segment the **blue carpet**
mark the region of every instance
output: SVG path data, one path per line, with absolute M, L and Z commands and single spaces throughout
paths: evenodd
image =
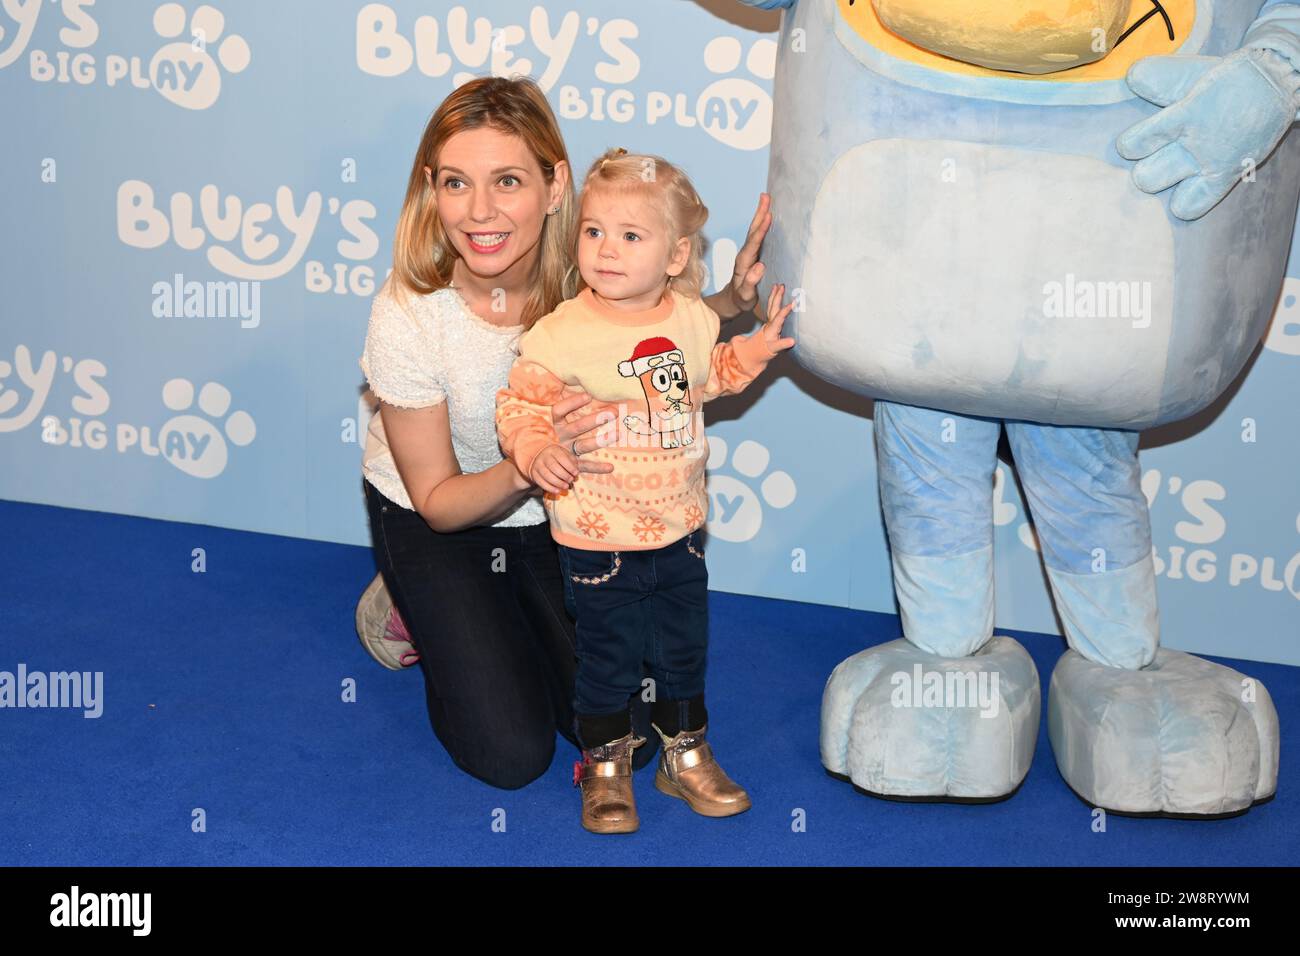
M 1240 818 L 1213 823 L 1109 818 L 1105 833 L 1093 832 L 1091 810 L 1070 793 L 1056 770 L 1043 724 L 1033 768 L 1018 796 L 992 806 L 912 805 L 873 800 L 823 773 L 817 748 L 820 694 L 833 665 L 860 648 L 898 636 L 894 616 L 714 592 L 710 672 L 711 737 L 724 766 L 753 796 L 754 809 L 734 819 L 707 820 L 653 789 L 652 765 L 635 778 L 642 829 L 632 836 L 600 837 L 583 832 L 571 772 L 575 751 L 561 738 L 550 771 L 524 790 L 497 791 L 457 769 L 430 732 L 419 673 L 385 671 L 365 656 L 352 627 L 353 604 L 374 570 L 368 549 L 75 510 L 0 501 L 4 546 L 0 554 L 0 670 L 104 672 L 104 711 L 98 720 L 69 709 L 0 709 L 0 865 L 698 864 L 767 865 L 1263 865 L 1296 863 L 1300 782 L 1284 741 L 1278 798 Z M 1225 661 L 1266 682 L 1280 711 L 1284 734 L 1297 732 L 1300 689 L 1296 667 Z M 1046 681 L 1064 645 L 1058 637 L 1019 634 Z M 192 549 L 206 551 L 206 573 L 191 572 Z M 341 700 L 344 679 L 356 679 L 356 703 Z M 191 828 L 201 808 L 206 831 Z

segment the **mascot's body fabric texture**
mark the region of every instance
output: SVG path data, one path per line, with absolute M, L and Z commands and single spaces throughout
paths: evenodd
M 822 760 L 828 769 L 879 795 L 903 798 L 990 800 L 1015 792 L 1032 759 L 1040 708 L 1037 676 L 1027 653 L 1008 637 L 993 638 L 992 480 L 999 429 L 1006 427 L 1070 650 L 1055 670 L 1049 696 L 1049 732 L 1063 777 L 1086 801 L 1117 811 L 1201 816 L 1238 812 L 1273 794 L 1278 758 L 1277 716 L 1265 688 L 1227 669 L 1160 647 L 1148 510 L 1140 485 L 1137 429 L 1184 418 L 1207 406 L 1238 375 L 1270 320 L 1284 273 L 1300 191 L 1300 138 L 1286 136 L 1300 103 L 1300 5 L 1249 0 L 1176 0 L 1093 63 L 1075 33 L 1117 40 L 1116 17 L 1135 25 L 1147 3 L 1097 3 L 1098 23 L 1074 22 L 1032 37 L 1016 27 L 1087 6 L 1043 0 L 956 5 L 892 0 L 747 0 L 758 7 L 784 7 L 769 185 L 777 218 L 763 252 L 769 278 L 803 290 L 805 307 L 795 320 L 797 360 L 831 382 L 875 398 L 878 474 L 905 639 L 854 655 L 831 674 L 823 701 Z M 905 686 L 916 670 L 944 693 L 929 706 L 912 707 Z M 982 682 L 992 684 L 1001 706 L 972 706 Z M 1043 76 L 1066 60 L 1086 65 Z

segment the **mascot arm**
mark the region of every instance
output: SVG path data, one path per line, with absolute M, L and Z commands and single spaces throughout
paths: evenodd
M 1268 158 L 1296 119 L 1300 106 L 1300 5 L 1292 3 L 1269 4 L 1249 30 L 1242 48 L 1226 57 L 1186 56 L 1147 57 L 1132 66 L 1126 80 L 1135 93 L 1163 109 L 1125 131 L 1116 143 L 1119 154 L 1137 163 L 1133 170 L 1133 182 L 1146 192 L 1157 193 L 1176 185 L 1170 200 L 1170 212 L 1184 220 L 1200 219 L 1224 198 L 1242 177 Z
M 1270 0 L 1258 18 L 1248 31 L 1243 45 L 1243 49 L 1260 49 L 1273 51 L 1278 57 L 1267 61 L 1272 67 L 1275 74 L 1281 74 L 1280 85 L 1295 84 L 1297 80 L 1286 75 L 1285 67 L 1300 76 L 1300 4 Z M 1284 67 L 1278 64 L 1278 59 L 1286 61 Z

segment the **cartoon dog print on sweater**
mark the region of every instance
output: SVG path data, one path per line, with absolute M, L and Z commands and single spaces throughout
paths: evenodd
M 662 449 L 671 449 L 691 444 L 695 441 L 689 425 L 693 409 L 682 351 L 667 337 L 655 337 L 640 341 L 629 360 L 618 363 L 621 377 L 639 377 L 647 403 L 647 416 L 645 420 L 633 414 L 624 417 L 624 425 L 637 434 L 657 436 Z

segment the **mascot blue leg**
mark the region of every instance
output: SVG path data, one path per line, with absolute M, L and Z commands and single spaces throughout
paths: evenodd
M 1266 688 L 1234 670 L 1178 651 L 1159 648 L 1159 628 L 1148 508 L 1140 486 L 1136 432 L 1007 422 L 1008 436 L 1033 517 L 1055 602 L 1070 648 L 1057 664 L 1049 688 L 1048 731 L 1059 770 L 1072 789 L 1089 804 L 1119 813 L 1179 816 L 1217 816 L 1242 812 L 1276 790 L 1279 739 L 1277 715 Z
M 821 751 L 824 767 L 871 794 L 897 799 L 985 802 L 1006 798 L 1017 790 L 1032 761 L 1041 713 L 1038 671 L 1024 648 L 1008 636 L 993 636 L 992 480 L 1000 422 L 880 401 L 876 403 L 875 428 L 878 472 L 904 638 L 865 650 L 842 662 L 830 676 L 823 696 Z
M 1049 734 L 1060 771 L 1071 788 L 1088 803 L 1119 813 L 1200 817 L 1238 813 L 1271 796 L 1276 787 L 1279 738 L 1276 712 L 1265 687 L 1236 671 L 1177 651 L 1160 649 L 1149 516 L 1140 484 L 1136 431 L 1005 423 L 1032 514 L 1055 602 L 1070 646 L 1053 673 L 1049 702 Z M 879 401 L 876 407 L 877 460 L 904 638 L 865 650 L 841 663 L 830 676 L 823 699 L 821 752 L 824 766 L 871 794 L 899 799 L 990 801 L 1014 793 L 1032 761 L 1039 714 L 1038 674 L 1025 650 L 1009 637 L 993 635 L 992 482 L 999 421 Z

